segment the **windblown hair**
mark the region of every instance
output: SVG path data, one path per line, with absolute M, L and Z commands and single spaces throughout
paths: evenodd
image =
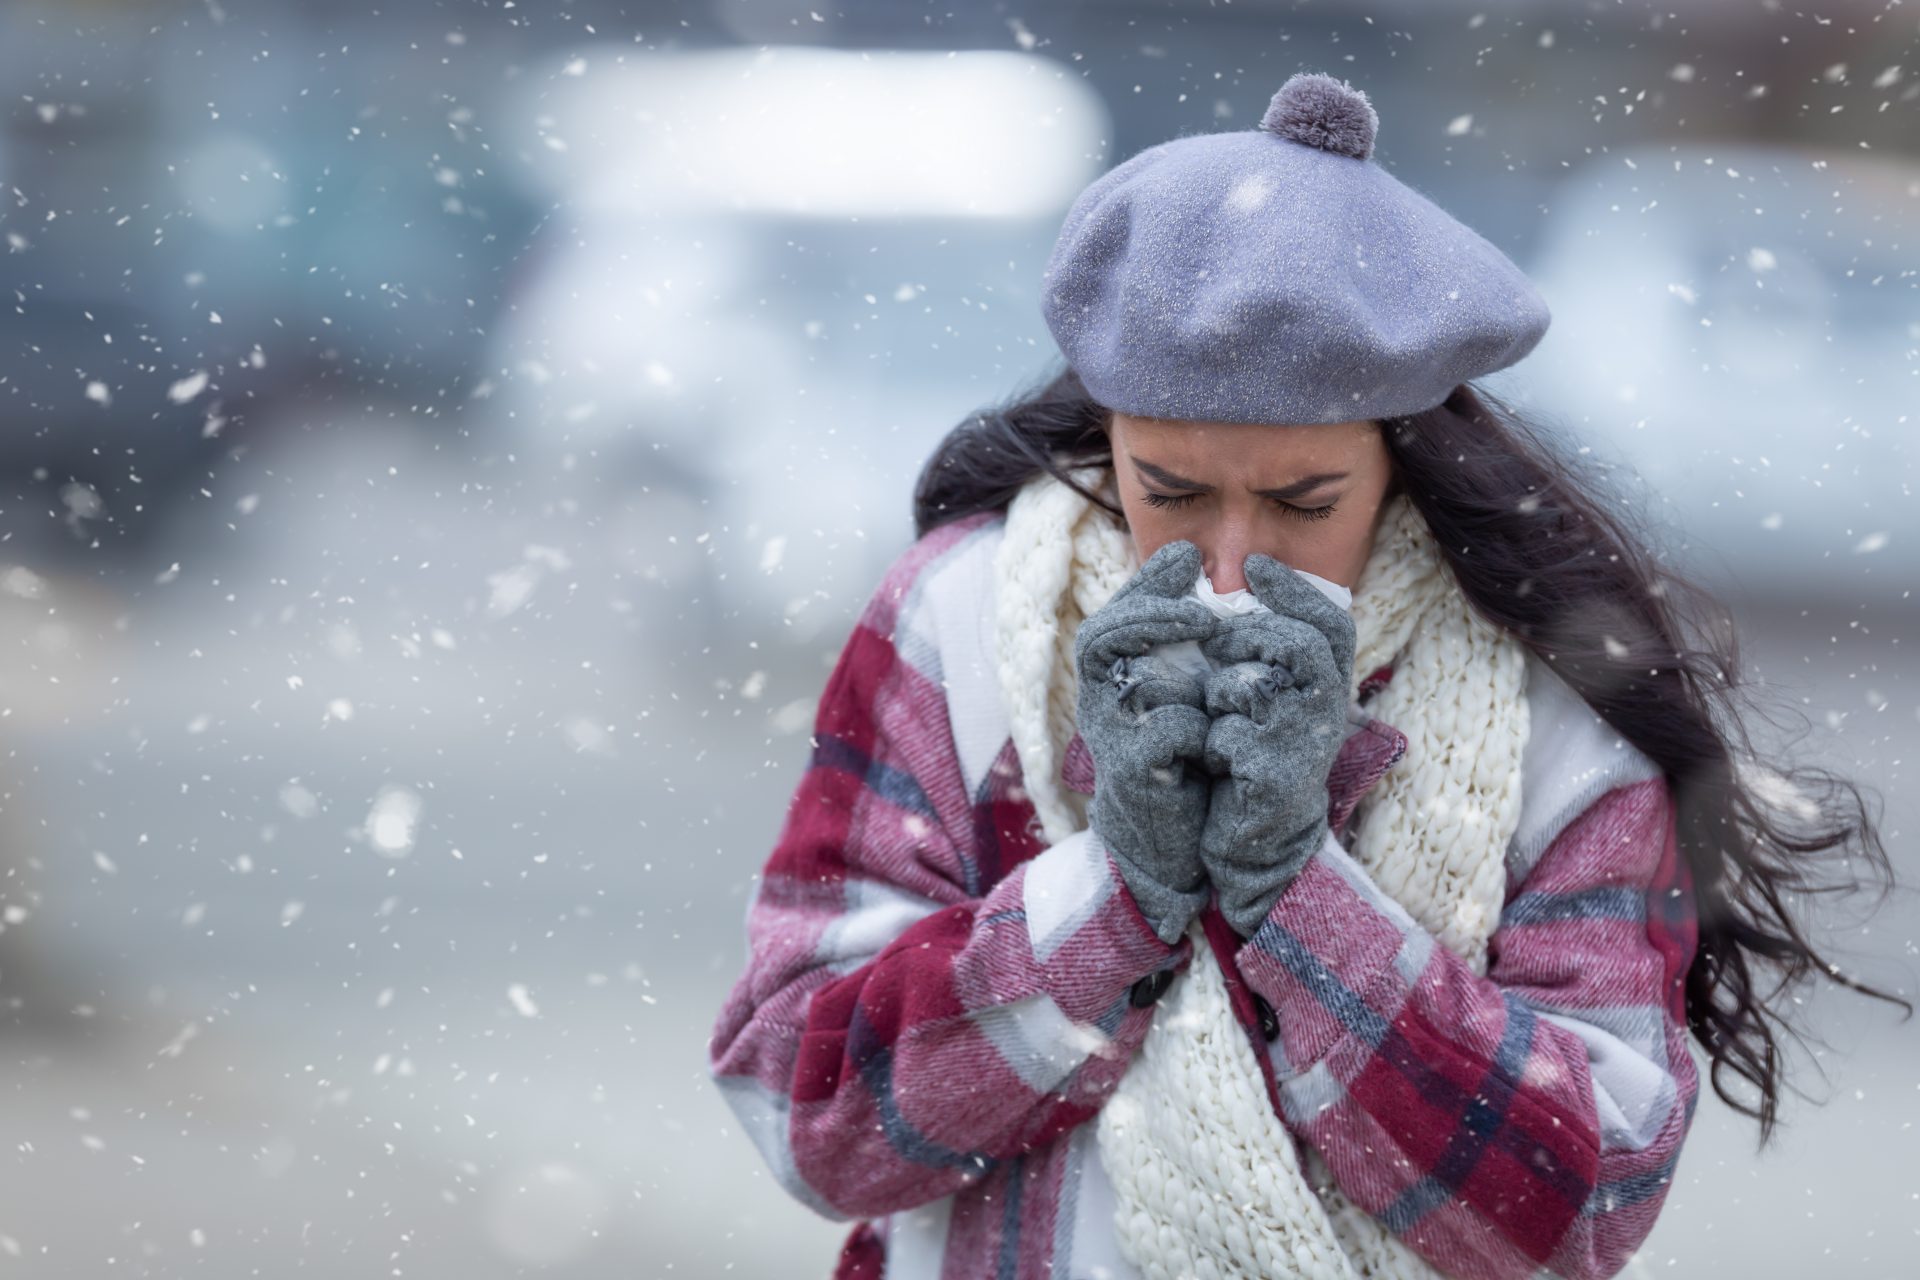
M 1600 716 L 1664 770 L 1674 798 L 1679 846 L 1693 877 L 1699 943 L 1684 984 L 1687 1025 L 1710 1057 L 1713 1088 L 1732 1109 L 1758 1120 L 1762 1148 L 1775 1130 L 1784 1065 L 1776 1027 L 1806 1041 L 1781 1008 L 1815 974 L 1914 1012 L 1911 1002 L 1847 975 L 1817 952 L 1797 911 L 1800 897 L 1858 891 L 1847 849 L 1854 846 L 1883 884 L 1877 907 L 1896 879 L 1861 787 L 1818 766 L 1774 768 L 1756 756 L 1745 719 L 1760 703 L 1744 679 L 1731 614 L 1707 589 L 1662 564 L 1598 463 L 1587 463 L 1489 393 L 1463 382 L 1439 407 L 1378 422 L 1395 468 L 1394 490 L 1404 489 L 1427 523 L 1469 604 L 1550 663 Z M 1032 391 L 958 425 L 935 450 L 917 480 L 913 511 L 918 534 L 984 509 L 1004 509 L 1026 481 L 1046 470 L 1125 522 L 1123 512 L 1067 475 L 1069 469 L 1112 464 L 1108 410 L 1091 399 L 1074 371 L 1063 366 Z M 1728 1070 L 1754 1086 L 1757 1102 L 1734 1097 L 1721 1078 Z

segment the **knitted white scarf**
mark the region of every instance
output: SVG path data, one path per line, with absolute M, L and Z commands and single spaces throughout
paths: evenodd
M 1114 1221 L 1122 1251 L 1148 1280 L 1302 1277 L 1431 1277 L 1441 1274 L 1341 1193 L 1316 1150 L 1296 1141 L 1273 1110 L 1250 1039 L 1231 1009 L 1223 975 L 1197 918 L 1188 929 L 1195 948 L 1191 970 L 1160 999 L 1152 1030 L 1096 1122 L 1101 1162 L 1119 1200 Z M 1420 923 L 1481 973 L 1504 895 L 1506 848 L 1520 814 L 1520 764 L 1529 729 L 1522 647 L 1473 613 L 1448 572 L 1418 511 L 1403 495 L 1391 499 L 1354 594 L 1355 683 L 1388 661 L 1394 675 L 1372 698 L 1367 710 L 1407 735 L 1407 751 L 1369 791 L 1350 819 L 1351 855 Z M 1058 771 L 1076 727 L 1075 632 L 1140 566 L 1130 535 L 1112 517 L 1048 474 L 1026 485 L 1011 503 L 996 560 L 996 644 L 999 680 L 1027 790 L 1049 844 L 1085 826 L 1088 798 L 1063 786 Z M 1109 468 L 1088 467 L 1072 475 L 1118 505 Z

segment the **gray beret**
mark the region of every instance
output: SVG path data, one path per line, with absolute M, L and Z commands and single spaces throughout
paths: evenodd
M 1277 91 L 1257 128 L 1175 138 L 1143 150 L 1089 184 L 1070 208 L 1045 270 L 1042 308 L 1049 330 L 1092 397 L 1107 408 L 1136 416 L 1222 422 L 1313 423 L 1382 418 L 1419 412 L 1444 402 L 1458 383 L 1515 364 L 1537 344 L 1549 325 L 1549 309 L 1519 268 L 1498 248 L 1371 160 L 1378 119 L 1364 93 L 1326 74 L 1300 72 Z

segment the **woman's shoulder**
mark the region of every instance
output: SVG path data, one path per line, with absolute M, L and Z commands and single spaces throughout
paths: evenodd
M 967 794 L 974 795 L 1007 742 L 1009 724 L 1000 693 L 1000 667 L 996 637 L 995 553 L 1001 544 L 1005 517 L 1002 511 L 990 510 L 966 515 L 927 532 L 894 559 L 870 605 L 864 625 L 889 638 L 896 660 L 911 666 L 924 680 L 915 687 L 936 691 L 944 709 Z
M 1547 660 L 1527 650 L 1525 694 L 1529 711 L 1528 739 L 1522 758 L 1521 815 L 1506 856 L 1515 883 L 1524 879 L 1557 834 L 1607 792 L 1624 785 L 1665 776 L 1659 765 L 1604 720 Z
M 921 534 L 888 562 L 870 596 L 861 622 L 868 627 L 890 635 L 899 619 L 932 609 L 936 614 L 976 597 L 991 586 L 992 552 L 1004 527 L 1004 512 L 992 509 L 953 519 Z

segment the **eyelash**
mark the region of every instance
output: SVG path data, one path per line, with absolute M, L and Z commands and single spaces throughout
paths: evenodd
M 1330 503 L 1320 508 L 1303 508 L 1275 499 L 1275 505 L 1296 518 L 1311 521 L 1325 519 L 1334 513 L 1337 503 Z M 1196 499 L 1198 494 L 1172 496 L 1146 491 L 1143 496 L 1149 505 L 1161 508 L 1179 508 Z

